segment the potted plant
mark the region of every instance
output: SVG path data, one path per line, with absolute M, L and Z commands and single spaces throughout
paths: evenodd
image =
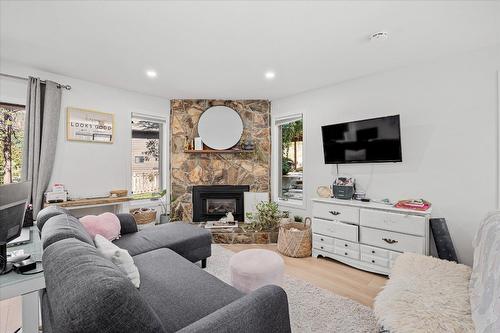
M 278 230 L 281 220 L 285 215 L 279 208 L 278 204 L 274 202 L 261 202 L 256 205 L 256 213 L 248 213 L 247 216 L 252 223 L 244 225 L 244 229 L 248 228 L 255 231 L 274 231 Z
M 156 195 L 151 200 L 158 201 L 161 207 L 162 212 L 160 215 L 160 219 L 159 223 L 162 224 L 167 223 L 169 222 L 168 207 L 166 201 L 166 193 L 167 193 L 166 189 L 164 189 L 160 192 L 156 193 Z

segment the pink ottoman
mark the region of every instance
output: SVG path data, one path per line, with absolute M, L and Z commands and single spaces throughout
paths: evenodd
M 272 251 L 260 249 L 250 249 L 234 254 L 231 258 L 229 264 L 231 283 L 234 287 L 243 292 L 248 293 L 263 286 L 271 284 L 279 285 L 283 282 L 284 266 L 283 259 L 276 253 Z

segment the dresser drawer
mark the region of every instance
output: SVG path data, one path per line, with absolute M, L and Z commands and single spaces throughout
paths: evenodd
M 425 241 L 424 237 L 415 236 L 382 230 L 360 227 L 360 242 L 365 244 L 401 252 L 411 252 L 425 254 Z
M 365 245 L 361 244 L 360 247 L 362 255 L 363 254 L 374 256 L 382 258 L 389 259 L 389 255 L 390 251 L 388 250 L 383 249 Z
M 335 239 L 335 247 L 359 251 L 359 246 L 361 246 L 357 243 L 355 243 L 347 241 L 340 239 Z
M 361 253 L 361 261 L 363 261 L 369 263 L 374 264 L 378 266 L 385 267 L 389 267 L 389 260 L 387 259 L 382 258 L 374 256 L 369 255 L 364 253 Z
M 425 234 L 425 228 L 426 218 L 422 216 L 394 213 L 376 210 L 360 209 L 360 225 L 381 229 L 389 229 L 389 230 L 403 233 L 424 236 Z
M 341 256 L 348 257 L 352 259 L 359 259 L 359 251 L 356 251 L 342 248 L 336 247 L 334 249 L 334 253 Z
M 313 205 L 313 217 L 321 218 L 323 219 L 334 220 L 352 223 L 359 224 L 359 208 L 334 204 L 315 202 Z
M 314 243 L 313 246 L 316 249 L 329 252 L 332 253 L 334 253 L 334 247 L 335 246 L 321 243 Z
M 334 246 L 335 242 L 335 239 L 333 238 L 322 235 L 317 234 L 313 234 L 313 242 L 316 244 L 320 244 Z
M 358 226 L 339 222 L 335 221 L 329 221 L 315 218 L 313 219 L 312 228 L 313 233 L 324 235 L 351 241 L 358 242 Z

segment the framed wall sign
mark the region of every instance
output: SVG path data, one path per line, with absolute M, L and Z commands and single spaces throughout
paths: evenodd
M 113 143 L 114 139 L 114 114 L 106 113 L 90 110 L 68 107 L 67 110 L 67 140 L 74 141 L 96 142 L 101 143 Z

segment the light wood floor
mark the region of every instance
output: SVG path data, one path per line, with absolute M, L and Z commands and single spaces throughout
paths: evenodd
M 339 295 L 350 298 L 358 302 L 371 307 L 373 303 L 374 298 L 385 284 L 388 279 L 384 276 L 359 270 L 330 259 L 309 257 L 305 258 L 293 258 L 282 256 L 285 263 L 285 270 L 287 274 L 306 281 L 318 287 L 329 290 Z M 238 252 L 244 250 L 254 248 L 262 248 L 272 250 L 277 252 L 276 244 L 263 245 L 243 244 L 234 244 L 232 245 L 224 245 L 224 247 L 234 252 Z
M 321 258 L 319 259 L 310 257 L 306 258 L 293 258 L 282 256 L 285 262 L 285 269 L 287 274 L 306 281 L 318 287 L 329 290 L 335 293 L 352 299 L 358 302 L 371 307 L 373 303 L 374 298 L 385 284 L 387 280 L 386 277 L 376 274 L 361 271 L 333 260 Z M 21 302 L 20 298 L 14 298 L 0 302 L 0 333 L 14 333 L 21 325 Z M 276 244 L 262 245 L 257 245 L 236 244 L 232 245 L 224 245 L 224 247 L 234 252 L 238 252 L 244 250 L 252 248 L 262 248 L 276 251 Z

